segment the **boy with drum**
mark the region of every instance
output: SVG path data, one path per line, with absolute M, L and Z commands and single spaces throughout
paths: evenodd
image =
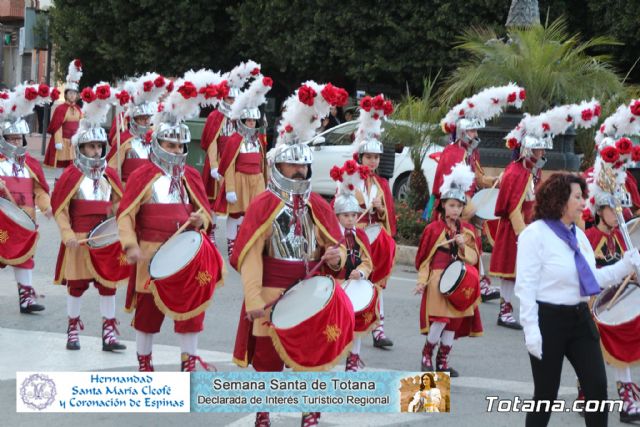
M 67 286 L 67 306 L 68 324 L 66 349 L 71 350 L 80 350 L 79 331 L 85 328 L 80 318 L 81 298 L 92 282 L 97 289 L 100 296 L 100 313 L 102 317 L 102 351 L 122 350 L 127 348 L 118 341 L 117 321 L 115 315 L 115 294 L 118 283 L 101 280 L 96 275 L 87 246 L 82 243 L 87 241 L 88 233 L 97 225 L 108 217 L 114 215 L 122 195 L 122 187 L 116 171 L 106 165 L 107 136 L 101 125 L 105 120 L 115 96 L 114 91 L 105 83 L 100 83 L 92 88 L 88 87 L 82 90 L 84 116 L 77 131 L 73 136 L 72 143 L 76 150 L 73 163 L 65 169 L 55 186 L 52 196 L 53 213 L 59 228 L 62 241 L 57 259 L 54 283 Z M 122 260 L 124 256 L 121 250 L 120 255 Z
M 346 257 L 345 246 L 340 243 L 342 237 L 339 224 L 330 206 L 310 188 L 311 166 L 313 155 L 307 143 L 314 137 L 322 116 L 329 115 L 329 105 L 343 106 L 347 99 L 346 91 L 330 84 L 322 85 L 308 81 L 285 101 L 285 112 L 279 127 L 278 143 L 268 154 L 271 172 L 266 191 L 253 200 L 238 233 L 235 249 L 230 260 L 231 265 L 240 272 L 244 290 L 244 301 L 241 310 L 233 356 L 234 363 L 243 368 L 251 364 L 257 372 L 277 372 L 283 370 L 285 361 L 295 367 L 281 343 L 276 346 L 270 334 L 270 308 L 278 299 L 284 290 L 300 281 L 321 265 L 323 273 L 336 275 L 343 267 Z M 353 318 L 345 318 L 335 325 L 314 325 L 327 332 L 325 341 L 319 340 L 316 346 L 326 346 L 322 351 L 300 344 L 288 348 L 289 352 L 308 352 L 322 354 L 320 365 L 306 370 L 325 370 L 337 363 L 348 346 L 336 347 L 334 343 L 353 330 Z M 317 413 L 303 413 L 302 425 L 306 427 L 317 425 L 321 414 Z M 269 413 L 261 412 L 256 415 L 256 427 L 270 426 Z
M 359 218 L 358 227 L 368 231 L 372 248 L 372 263 L 375 267 L 371 280 L 382 290 L 385 289 L 395 261 L 396 244 L 393 238 L 396 233 L 396 220 L 394 200 L 387 180 L 381 177 L 375 173 L 380 163 L 380 158 L 384 150 L 380 140 L 382 119 L 393 112 L 392 102 L 386 99 L 380 94 L 372 98 L 366 95 L 360 102 L 359 125 L 354 137 L 354 159 L 359 163 L 368 167 L 371 172 L 355 189 L 355 196 L 364 212 Z M 383 295 L 381 291 L 379 295 L 380 313 L 380 322 L 372 332 L 373 343 L 376 348 L 393 347 L 393 343 L 384 333 L 384 312 Z
M 480 299 L 477 266 L 480 252 L 479 241 L 473 226 L 460 218 L 467 201 L 466 192 L 473 186 L 474 174 L 469 165 L 460 162 L 445 176 L 439 189 L 441 196 L 438 206 L 438 219 L 430 223 L 425 229 L 421 237 L 415 264 L 418 271 L 418 281 L 413 293 L 423 295 L 420 310 L 420 332 L 427 336 L 423 350 L 421 367 L 422 371 L 434 371 L 432 357 L 435 347 L 440 343 L 436 359 L 435 370 L 449 372 L 453 378 L 460 374 L 449 365 L 448 359 L 455 337 L 464 335 L 461 331 L 467 329 L 472 337 L 482 335 L 482 326 L 474 322 L 474 311 Z M 467 299 L 466 308 L 459 310 L 460 306 L 455 307 L 441 291 L 444 272 L 453 262 L 463 261 L 465 268 L 462 273 L 468 278 L 471 291 Z M 465 321 L 473 326 L 461 327 Z
M 49 219 L 53 217 L 50 203 L 49 188 L 40 164 L 26 150 L 25 136 L 30 133 L 29 126 L 23 117 L 31 113 L 36 104 L 46 102 L 50 90 L 46 85 L 32 86 L 19 85 L 13 92 L 1 94 L 0 101 L 3 112 L 0 116 L 0 127 L 2 134 L 0 138 L 0 196 L 7 198 L 20 213 L 25 212 L 33 223 L 32 242 L 31 247 L 16 248 L 11 245 L 13 234 L 18 234 L 27 238 L 26 230 L 17 223 L 15 230 L 9 230 L 9 224 L 5 223 L 0 234 L 0 240 L 3 244 L 0 253 L 0 268 L 11 265 L 18 285 L 20 313 L 32 313 L 44 310 L 44 306 L 38 303 L 35 291 L 32 286 L 32 276 L 34 265 L 33 255 L 37 243 L 35 228 L 35 206 Z M 38 94 L 35 98 L 25 96 L 27 89 Z
M 199 172 L 186 164 L 188 146 L 191 140 L 189 128 L 182 121 L 199 115 L 200 103 L 204 101 L 198 91 L 208 85 L 215 90 L 215 85 L 219 83 L 209 79 L 214 74 L 207 70 L 196 72 L 189 72 L 175 83 L 176 89 L 168 96 L 162 111 L 153 117 L 154 129 L 151 144 L 150 161 L 135 170 L 131 175 L 117 215 L 120 241 L 126 252 L 127 261 L 134 265 L 128 285 L 126 307 L 129 312 L 135 310 L 132 325 L 136 331 L 136 342 L 139 371 L 153 371 L 152 350 L 154 335 L 160 331 L 165 315 L 170 316 L 174 321 L 174 329 L 180 340 L 182 371 L 195 371 L 197 361 L 208 371 L 208 366 L 197 354 L 198 335 L 203 331 L 205 311 L 209 303 L 212 292 L 207 292 L 208 298 L 194 291 L 194 287 L 215 287 L 220 281 L 223 268 L 217 255 L 212 261 L 211 270 L 201 271 L 193 280 L 175 284 L 176 291 L 167 299 L 158 293 L 152 294 L 154 287 L 150 286 L 149 264 L 154 253 L 186 224 L 194 230 L 208 229 L 213 221 L 206 195 Z M 211 250 L 217 251 L 209 241 L 203 243 L 211 246 Z
M 347 358 L 345 371 L 356 372 L 364 366 L 360 353 L 362 340 L 361 335 L 374 328 L 380 319 L 378 301 L 379 289 L 367 280 L 373 269 L 371 258 L 371 247 L 367 235 L 363 229 L 356 227 L 357 219 L 363 212 L 353 192 L 363 179 L 367 179 L 369 172 L 368 167 L 359 165 L 353 160 L 348 160 L 342 167 L 334 166 L 330 173 L 332 178 L 336 181 L 338 186 L 336 196 L 332 202 L 335 213 L 339 221 L 347 252 L 345 267 L 338 273 L 338 280 L 342 281 L 345 290 L 349 296 L 348 286 L 355 286 L 360 284 L 350 284 L 349 281 L 364 281 L 370 287 L 372 296 L 365 309 L 356 313 L 355 335 L 352 348 Z M 355 311 L 357 306 L 361 307 L 363 301 L 352 301 Z

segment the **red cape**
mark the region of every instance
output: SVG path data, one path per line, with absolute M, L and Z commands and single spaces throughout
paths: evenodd
M 70 201 L 75 193 L 75 189 L 79 184 L 84 175 L 76 166 L 72 164 L 65 169 L 56 183 L 51 198 L 51 204 L 54 215 L 57 215 Z M 113 168 L 107 167 L 104 173 L 112 187 L 121 198 L 123 194 L 123 188 L 120 180 L 117 175 L 117 173 Z
M 118 147 L 116 139 L 114 134 L 114 138 L 109 137 L 109 139 L 112 143 L 109 148 L 108 153 L 106 157 L 107 162 L 111 160 L 111 158 L 115 156 L 117 152 Z M 121 146 L 128 141 L 135 137 L 131 133 L 129 129 L 128 129 L 120 133 L 120 138 Z
M 585 234 L 589 241 L 594 251 L 596 251 L 600 245 L 606 242 L 608 236 L 603 232 L 595 226 L 593 226 L 585 230 Z M 619 246 L 626 252 L 627 248 L 622 235 L 619 228 L 616 228 L 612 233 Z
M 142 197 L 146 189 L 163 171 L 151 162 L 147 162 L 146 164 L 132 172 L 127 182 L 127 186 L 122 199 L 120 203 L 117 215 L 118 218 Z M 211 221 L 209 206 L 200 175 L 192 166 L 185 165 L 184 174 L 184 178 L 186 181 L 186 188 L 191 198 L 195 200 L 199 208 L 203 208 L 203 211 Z
M 55 162 L 55 156 L 56 152 L 54 135 L 60 128 L 63 124 L 68 109 L 71 107 L 75 108 L 81 111 L 80 107 L 76 104 L 71 105 L 66 102 L 58 105 L 55 109 L 51 118 L 47 131 L 51 136 L 47 148 L 45 155 L 44 162 L 45 165 L 53 166 Z
M 638 188 L 638 184 L 636 180 L 628 169 L 626 172 L 626 180 L 625 184 L 626 190 L 630 193 L 632 205 L 635 211 L 640 209 L 640 192 Z
M 416 269 L 419 270 L 421 265 L 426 261 L 430 260 L 434 254 L 437 248 L 435 245 L 442 234 L 445 230 L 446 226 L 444 221 L 440 219 L 432 222 L 423 230 L 415 260 Z M 467 230 L 473 234 L 477 252 L 481 255 L 480 243 L 474 227 L 465 221 L 461 221 L 461 226 L 463 230 Z
M 238 233 L 234 248 L 230 261 L 233 268 L 239 271 L 245 256 L 255 240 L 271 226 L 275 216 L 279 212 L 279 208 L 284 202 L 271 192 L 267 190 L 254 199 L 250 204 Z M 336 243 L 342 241 L 342 233 L 336 216 L 329 204 L 321 196 L 312 192 L 307 204 L 310 208 L 314 223 L 326 237 Z
M 116 138 L 116 128 L 117 130 L 116 121 L 116 116 L 114 115 L 108 135 L 108 140 L 111 145 L 115 145 L 116 143 L 115 136 Z M 129 120 L 129 118 L 124 115 L 124 111 L 121 114 L 121 120 L 124 120 L 125 129 L 127 129 L 125 131 L 121 132 L 121 141 L 123 141 L 126 139 L 122 139 L 124 134 L 129 132 L 128 126 Z
M 466 150 L 455 143 L 447 145 L 441 153 L 437 164 L 433 186 L 433 194 L 436 198 L 440 199 L 441 194 L 439 189 L 442 185 L 444 176 L 449 174 L 452 168 L 457 164 L 464 161 L 466 156 Z
M 525 193 L 527 184 L 532 176 L 531 172 L 523 166 L 522 161 L 512 161 L 505 169 L 500 185 L 498 197 L 495 209 L 495 215 L 508 220 L 509 215 L 517 208 Z
M 392 237 L 395 237 L 397 230 L 396 225 L 397 225 L 395 209 L 395 202 L 387 180 L 386 179 L 374 174 L 373 177 L 377 185 L 382 189 L 383 193 L 384 204 L 387 210 L 386 215 L 386 229 Z
M 39 162 L 28 153 L 26 153 L 25 158 L 25 164 L 29 170 L 32 176 L 49 195 L 50 189 L 44 175 L 42 167 Z
M 210 200 L 211 207 L 213 207 L 215 198 L 219 192 L 216 181 L 210 176 L 211 166 L 207 151 L 214 139 L 218 138 L 223 120 L 226 117 L 218 110 L 214 110 L 208 116 L 204 126 L 201 138 L 201 147 L 205 152 L 204 164 L 201 174 L 206 193 Z M 223 145 L 218 140 L 217 152 L 219 156 L 222 151 Z

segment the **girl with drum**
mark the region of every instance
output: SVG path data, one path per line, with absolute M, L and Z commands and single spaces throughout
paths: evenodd
M 620 154 L 629 152 L 631 148 L 631 141 L 626 138 L 622 138 L 617 141 L 607 137 L 598 144 L 598 153 L 592 173 L 587 179 L 590 198 L 582 217 L 585 222 L 593 225 L 584 231 L 594 252 L 596 260 L 596 267 L 600 268 L 614 264 L 621 260 L 627 247 L 619 227 L 617 216 L 615 212 L 616 202 L 612 194 L 603 190 L 598 183 L 597 175 L 607 163 L 616 170 L 622 181 L 626 176 L 626 171 L 622 168 L 616 168 L 616 162 L 611 162 L 616 156 L 602 155 L 602 150 L 614 151 Z M 629 338 L 638 334 L 632 333 L 621 339 L 619 334 L 627 332 L 627 325 L 618 325 L 611 327 L 603 326 L 596 317 L 596 324 L 600 332 L 604 358 L 614 369 L 616 380 L 616 386 L 620 399 L 624 402 L 620 417 L 621 422 L 629 422 L 640 420 L 640 391 L 635 383 L 631 379 L 630 364 L 636 363 L 640 360 L 637 349 L 639 344 L 638 340 Z M 578 400 L 584 400 L 584 393 L 578 383 Z
M 418 281 L 413 293 L 423 295 L 420 310 L 420 332 L 427 336 L 422 355 L 421 370 L 426 371 L 434 371 L 432 357 L 434 349 L 440 343 L 436 359 L 436 370 L 450 372 L 451 377 L 458 377 L 458 372 L 449 366 L 448 360 L 455 336 L 468 335 L 477 336 L 482 333 L 481 324 L 475 323 L 474 310 L 479 302 L 480 295 L 478 271 L 476 267 L 479 257 L 479 242 L 473 226 L 460 218 L 467 201 L 466 193 L 474 182 L 474 175 L 470 167 L 464 163 L 458 163 L 443 180 L 440 192 L 442 194 L 438 218 L 427 226 L 422 234 L 416 258 L 416 267 L 418 271 Z M 459 296 L 454 301 L 440 291 L 451 288 L 459 287 Z M 462 266 L 456 275 L 445 274 L 449 267 Z M 450 282 L 446 287 L 444 282 Z
M 384 95 L 380 94 L 373 98 L 366 96 L 360 102 L 359 126 L 355 134 L 354 144 L 354 159 L 359 163 L 369 168 L 372 173 L 355 189 L 355 195 L 360 205 L 365 211 L 365 215 L 361 215 L 358 222 L 358 227 L 366 229 L 372 248 L 372 262 L 375 267 L 370 280 L 382 289 L 386 288 L 387 282 L 394 265 L 396 245 L 393 237 L 396 233 L 396 221 L 394 200 L 387 180 L 375 174 L 380 162 L 380 157 L 383 153 L 383 145 L 379 140 L 381 133 L 381 119 L 393 113 L 393 107 L 390 101 L 384 99 Z M 393 346 L 393 342 L 384 333 L 384 310 L 382 291 L 379 296 L 380 312 L 380 321 L 377 327 L 372 331 L 373 343 L 375 347 L 381 348 Z
M 594 253 L 584 232 L 576 226 L 585 208 L 586 182 L 580 177 L 563 173 L 555 173 L 542 183 L 536 194 L 534 221 L 519 235 L 516 268 L 515 294 L 520 300 L 520 318 L 524 329 L 526 346 L 529 353 L 534 383 L 534 400 L 556 400 L 560 383 L 563 360 L 566 355 L 575 370 L 587 400 L 601 401 L 607 398 L 606 376 L 598 333 L 587 304 L 590 295 L 599 294 L 601 286 L 606 287 L 620 282 L 624 277 L 640 268 L 640 256 L 636 248 L 626 252 L 621 262 L 597 269 Z M 526 426 L 547 426 L 551 412 L 528 412 L 526 419 Z M 586 426 L 601 426 L 607 424 L 607 412 L 585 412 Z
M 100 313 L 102 317 L 102 351 L 110 351 L 127 349 L 118 339 L 117 321 L 115 315 L 115 293 L 119 282 L 107 282 L 95 272 L 87 245 L 81 245 L 81 240 L 86 239 L 90 231 L 109 216 L 113 215 L 122 196 L 122 186 L 116 171 L 106 165 L 107 134 L 101 126 L 105 120 L 115 96 L 114 90 L 104 83 L 99 83 L 93 88 L 89 87 L 82 90 L 84 102 L 83 109 L 84 115 L 77 133 L 73 136 L 72 141 L 76 151 L 73 163 L 64 170 L 54 189 L 52 196 L 52 205 L 55 218 L 59 228 L 62 241 L 57 259 L 54 283 L 68 286 L 67 305 L 68 324 L 66 349 L 71 350 L 80 350 L 79 333 L 84 327 L 80 318 L 81 298 L 92 282 L 97 289 L 100 296 Z M 118 255 L 124 261 L 124 254 L 118 246 L 118 251 L 113 254 L 111 259 L 114 263 L 109 266 L 118 266 Z
M 352 160 L 348 160 L 342 167 L 334 166 L 330 172 L 331 176 L 337 183 L 338 187 L 337 192 L 332 204 L 339 223 L 347 251 L 346 264 L 338 274 L 337 279 L 342 282 L 342 286 L 353 304 L 356 318 L 353 345 L 346 362 L 346 371 L 356 372 L 364 366 L 360 353 L 362 340 L 361 335 L 370 331 L 379 321 L 378 297 L 379 291 L 377 287 L 367 280 L 373 268 L 371 260 L 371 247 L 366 233 L 361 229 L 356 227 L 357 219 L 363 212 L 353 192 L 359 183 L 367 176 L 368 168 L 364 166 L 359 166 Z

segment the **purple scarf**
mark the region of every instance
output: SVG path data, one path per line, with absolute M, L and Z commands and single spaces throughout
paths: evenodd
M 575 223 L 569 228 L 559 220 L 553 220 L 545 219 L 544 222 L 554 233 L 574 251 L 574 259 L 579 279 L 581 296 L 590 296 L 600 293 L 600 288 L 596 279 L 592 271 L 583 255 L 579 249 L 576 234 Z

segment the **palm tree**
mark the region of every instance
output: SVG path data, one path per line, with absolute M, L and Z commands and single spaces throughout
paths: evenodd
M 610 62 L 610 55 L 591 53 L 619 43 L 609 37 L 596 37 L 581 43 L 577 34 L 569 36 L 566 21 L 561 18 L 551 23 L 526 29 L 508 28 L 506 40 L 500 39 L 494 31 L 487 29 L 470 29 L 461 36 L 457 48 L 466 52 L 469 56 L 446 80 L 442 100 L 447 103 L 459 102 L 463 98 L 491 85 L 502 85 L 510 81 L 515 82 L 527 89 L 527 99 L 523 106 L 524 110 L 535 114 L 561 103 L 575 102 L 593 97 L 605 99 L 623 90 L 623 84 Z
M 408 203 L 415 210 L 423 209 L 429 197 L 428 183 L 422 168 L 422 164 L 427 153 L 430 145 L 442 138 L 442 133 L 438 124 L 447 111 L 446 105 L 439 104 L 435 94 L 435 86 L 439 73 L 433 78 L 427 77 L 423 82 L 423 92 L 421 97 L 414 97 L 408 92 L 398 105 L 392 117 L 398 124 L 394 126 L 390 126 L 388 130 L 388 136 L 396 141 L 401 141 L 403 145 L 410 147 L 410 155 L 413 165 L 413 170 L 410 175 L 409 180 Z
M 507 19 L 506 24 L 507 27 L 525 28 L 529 28 L 540 24 L 540 20 L 538 0 L 512 0 Z

